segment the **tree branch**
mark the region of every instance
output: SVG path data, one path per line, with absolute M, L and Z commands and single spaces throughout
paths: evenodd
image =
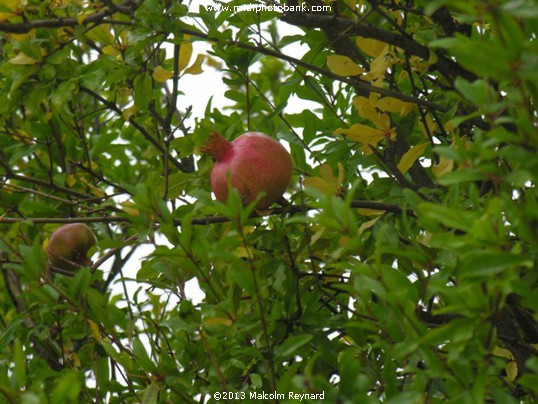
M 164 146 L 157 140 L 141 125 L 131 116 L 127 122 L 137 129 L 144 137 L 147 140 L 164 156 L 167 152 Z M 84 92 L 91 96 L 100 102 L 104 105 L 109 109 L 113 111 L 120 116 L 122 116 L 122 112 L 120 108 L 113 102 L 108 101 L 108 100 L 87 87 L 81 86 L 80 85 L 79 89 Z M 183 164 L 172 156 L 168 155 L 168 159 L 180 170 L 186 173 L 186 169 Z
M 104 23 L 113 24 L 132 25 L 130 21 L 109 20 L 105 19 L 116 13 L 131 14 L 142 4 L 142 0 L 134 1 L 127 0 L 122 3 L 105 9 L 85 17 L 81 22 L 79 18 L 73 17 L 62 17 L 55 19 L 49 19 L 26 21 L 18 23 L 0 22 L 0 32 L 19 34 L 27 33 L 33 29 L 40 28 L 51 28 L 72 27 L 80 25 L 99 24 Z
M 35 224 L 56 223 L 62 224 L 71 223 L 127 223 L 131 221 L 128 217 L 115 216 L 103 216 L 99 217 L 84 217 L 50 218 L 18 218 L 6 217 L 0 218 L 0 224 L 12 224 L 22 222 L 30 221 Z M 388 213 L 405 214 L 412 217 L 416 217 L 415 213 L 410 209 L 403 209 L 397 205 L 365 200 L 355 200 L 351 202 L 350 207 L 354 209 L 362 208 L 383 211 Z M 318 209 L 312 206 L 299 204 L 300 205 L 290 205 L 286 207 L 278 207 L 268 211 L 258 212 L 253 212 L 249 218 L 256 218 L 276 215 L 289 214 L 293 214 Z M 213 215 L 203 217 L 193 218 L 190 224 L 197 225 L 205 225 L 229 222 L 231 218 L 221 215 Z M 173 219 L 174 226 L 181 226 L 183 219 Z
M 385 30 L 379 28 L 369 23 L 355 23 L 354 21 L 340 17 L 318 14 L 293 12 L 285 14 L 282 20 L 290 24 L 307 28 L 314 28 L 327 29 L 337 27 L 348 36 L 356 35 L 365 38 L 375 39 L 400 48 L 413 55 L 420 56 L 422 59 L 429 60 L 431 51 L 427 46 L 421 45 L 409 37 Z M 463 77 L 470 81 L 474 81 L 476 76 L 464 69 L 456 63 L 448 59 L 439 52 L 435 52 L 438 60 L 431 66 L 448 78 L 452 80 L 459 76 Z
M 366 92 L 371 92 L 386 96 L 395 98 L 400 100 L 443 112 L 447 112 L 450 108 L 430 101 L 409 96 L 396 91 L 389 90 L 381 87 L 377 87 L 355 78 L 339 76 L 326 69 L 316 66 L 280 52 L 260 46 L 253 45 L 236 41 L 224 41 L 220 39 L 192 29 L 180 28 L 178 32 L 198 37 L 216 43 L 224 43 L 230 46 L 234 46 L 266 55 L 274 57 L 305 68 L 309 70 L 323 75 L 334 80 L 349 84 Z M 330 20 L 335 17 L 329 17 Z

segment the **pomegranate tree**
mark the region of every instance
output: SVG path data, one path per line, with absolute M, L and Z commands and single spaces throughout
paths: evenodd
M 261 209 L 268 208 L 282 196 L 289 185 L 292 172 L 292 161 L 289 153 L 278 141 L 264 134 L 257 132 L 246 132 L 231 142 L 226 139 L 218 132 L 212 132 L 209 139 L 201 150 L 205 153 L 212 155 L 216 161 L 212 170 L 210 180 L 212 190 L 218 200 L 222 202 L 226 201 L 228 194 L 228 176 L 232 187 L 238 190 L 242 198 L 243 204 L 248 204 L 255 200 L 262 191 L 265 195 L 256 203 L 256 208 Z
M 81 223 L 72 223 L 61 226 L 54 231 L 49 240 L 46 250 L 50 267 L 54 271 L 66 274 L 71 274 L 81 267 L 92 264 L 87 256 L 88 250 L 96 244 L 96 237 L 90 228 Z

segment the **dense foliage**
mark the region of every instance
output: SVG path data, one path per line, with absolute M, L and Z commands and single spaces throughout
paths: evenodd
M 534 0 L 436 0 L 290 1 L 279 9 L 270 1 L 258 12 L 235 8 L 255 1 L 213 2 L 211 7 L 172 0 L 3 0 L 0 5 L 0 305 L 0 397 L 10 403 L 127 402 L 213 403 L 217 392 L 238 392 L 227 402 L 300 402 L 288 393 L 307 394 L 302 402 L 424 402 L 535 402 L 538 398 L 538 218 L 537 181 L 538 6 Z M 289 204 L 261 212 L 243 204 L 235 192 L 225 204 L 214 201 L 208 183 L 213 160 L 198 151 L 213 129 L 232 139 L 251 129 L 278 138 L 291 151 L 294 167 L 292 183 L 285 196 Z M 46 272 L 45 246 L 54 228 L 69 222 L 84 222 L 98 235 L 91 268 L 80 269 L 73 277 Z M 209 102 L 203 114 L 194 115 L 185 83 L 215 68 L 221 71 L 231 108 Z M 190 291 L 197 283 L 204 295 L 196 300 Z M 302 34 L 281 34 L 292 26 Z M 140 265 L 130 257 L 142 253 Z M 211 50 L 198 53 L 199 43 Z

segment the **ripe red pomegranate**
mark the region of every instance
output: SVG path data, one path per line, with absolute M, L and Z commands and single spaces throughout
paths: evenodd
M 88 250 L 96 244 L 96 239 L 94 233 L 85 225 L 81 223 L 72 223 L 61 226 L 54 231 L 49 240 L 46 250 L 48 260 L 52 270 L 66 274 L 71 274 L 81 267 L 92 264 L 87 256 Z
M 201 150 L 205 153 L 212 155 L 216 161 L 211 173 L 210 181 L 212 189 L 217 199 L 222 202 L 227 201 L 228 191 L 228 175 L 229 175 L 232 187 L 238 190 L 245 205 L 254 201 L 260 192 L 266 193 L 257 203 L 256 208 L 261 209 L 268 208 L 282 196 L 289 185 L 292 172 L 292 161 L 289 153 L 278 141 L 264 134 L 256 132 L 246 132 L 232 142 L 228 141 L 219 132 L 212 132 L 209 139 Z

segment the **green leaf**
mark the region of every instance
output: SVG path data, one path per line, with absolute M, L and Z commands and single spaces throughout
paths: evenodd
M 313 334 L 304 334 L 292 336 L 288 338 L 280 345 L 275 348 L 275 351 L 278 357 L 285 359 L 289 358 L 297 353 L 299 349 L 310 342 L 313 338 Z
M 493 40 L 489 41 L 478 39 L 472 39 L 457 33 L 454 37 L 436 40 L 430 43 L 430 47 L 438 47 L 448 49 L 449 51 L 463 67 L 481 77 L 485 77 L 492 78 L 496 80 L 503 80 L 512 76 L 513 72 L 512 65 L 515 61 L 515 55 L 512 50 L 502 45 L 500 41 Z M 494 63 L 482 63 L 486 60 L 496 61 Z
M 134 103 L 135 107 L 139 110 L 146 110 L 149 102 L 152 98 L 152 89 L 151 78 L 148 73 L 137 76 L 134 82 Z
M 485 251 L 477 253 L 473 251 L 464 257 L 461 269 L 462 275 L 473 278 L 476 277 L 487 277 L 498 274 L 504 271 L 514 271 L 520 268 L 525 268 L 529 269 L 533 267 L 533 260 L 529 257 L 523 254 L 517 254 Z
M 458 76 L 455 81 L 455 85 L 457 90 L 469 101 L 475 105 L 480 107 L 484 107 L 489 105 L 492 103 L 497 101 L 497 96 L 490 85 L 484 80 L 478 79 L 471 83 L 463 78 Z
M 254 275 L 250 269 L 247 266 L 239 264 L 233 264 L 228 267 L 227 274 L 230 280 L 238 285 L 248 293 L 251 295 L 255 294 L 254 280 L 253 277 Z
M 159 392 L 159 385 L 156 383 L 151 383 L 146 389 L 143 396 L 142 397 L 141 403 L 144 404 L 155 404 L 159 402 L 158 400 Z
M 80 392 L 82 387 L 81 382 L 81 373 L 69 370 L 63 373 L 57 381 L 55 386 L 53 390 L 52 389 L 51 401 L 58 403 L 74 403 L 78 402 Z
M 13 362 L 14 364 L 13 375 L 14 387 L 21 389 L 26 386 L 26 374 L 27 370 L 26 363 L 26 356 L 23 350 L 23 346 L 20 340 L 16 339 L 13 345 Z
M 418 210 L 419 216 L 439 223 L 451 229 L 455 229 L 465 231 L 469 231 L 472 227 L 473 221 L 477 219 L 476 213 L 430 203 L 423 203 L 418 205 Z

